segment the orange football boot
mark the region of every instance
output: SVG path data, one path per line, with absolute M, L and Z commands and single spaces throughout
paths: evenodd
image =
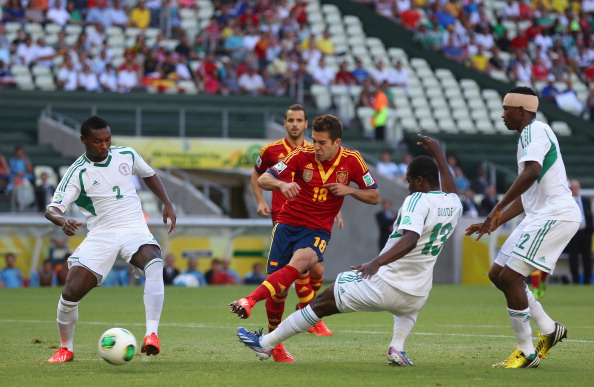
M 57 350 L 56 350 L 52 357 L 48 359 L 48 363 L 60 363 L 72 361 L 74 356 L 72 351 L 70 351 L 65 347 L 61 347 Z
M 144 342 L 141 348 L 141 353 L 146 353 L 147 356 L 154 355 L 156 355 L 160 353 L 160 340 L 156 334 L 152 333 L 144 338 Z

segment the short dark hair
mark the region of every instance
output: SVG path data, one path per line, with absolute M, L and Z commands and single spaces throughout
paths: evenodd
M 330 138 L 333 142 L 337 139 L 342 137 L 343 129 L 342 123 L 338 118 L 334 116 L 329 114 L 324 114 L 326 115 L 319 116 L 315 118 L 312 127 L 313 131 L 318 132 L 328 132 Z
M 418 177 L 422 177 L 431 185 L 439 185 L 439 176 L 438 167 L 434 160 L 430 157 L 425 155 L 421 155 L 414 158 L 407 168 L 407 177 L 414 179 Z
M 520 94 L 537 96 L 536 92 L 531 88 L 527 86 L 517 86 L 519 87 L 515 87 L 508 91 L 508 93 L 513 93 Z
M 305 120 L 307 120 L 307 116 L 305 108 L 302 105 L 298 104 L 294 104 L 290 106 L 285 113 L 285 120 L 287 117 L 287 113 L 290 111 L 303 111 L 304 116 Z
M 81 135 L 86 138 L 89 136 L 91 130 L 98 130 L 108 128 L 109 124 L 106 120 L 99 116 L 93 115 L 85 120 L 82 124 L 80 131 Z

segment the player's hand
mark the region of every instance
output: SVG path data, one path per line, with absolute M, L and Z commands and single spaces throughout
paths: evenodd
M 345 229 L 344 228 L 344 222 L 340 211 L 339 211 L 335 218 L 335 222 L 339 223 L 338 224 L 338 228 L 341 230 Z
M 163 209 L 163 223 L 167 225 L 167 221 L 168 217 L 171 221 L 171 224 L 168 230 L 169 235 L 172 231 L 176 231 L 176 214 L 172 204 L 168 203 L 170 204 L 165 205 Z
M 378 272 L 380 265 L 374 260 L 372 260 L 368 262 L 358 266 L 351 266 L 351 269 L 356 271 L 361 277 L 361 278 L 366 279 L 370 278 Z
M 418 136 L 422 141 L 417 142 L 417 145 L 424 149 L 426 153 L 433 157 L 437 154 L 441 152 L 441 147 L 438 141 L 430 137 L 419 134 L 418 135 Z
M 344 184 L 340 183 L 328 183 L 323 185 L 323 187 L 327 188 L 333 195 L 338 196 L 345 196 L 350 195 L 353 191 L 354 188 Z
M 65 234 L 69 236 L 73 236 L 82 224 L 82 223 L 77 221 L 73 219 L 66 218 L 66 220 L 62 226 L 62 229 Z
M 296 197 L 301 189 L 301 188 L 296 182 L 292 182 L 288 183 L 285 182 L 281 187 L 280 190 L 283 195 L 287 200 L 291 200 Z
M 266 202 L 261 202 L 263 203 L 258 203 L 257 207 L 257 211 L 258 215 L 263 216 L 261 217 L 266 217 L 270 215 L 270 208 Z

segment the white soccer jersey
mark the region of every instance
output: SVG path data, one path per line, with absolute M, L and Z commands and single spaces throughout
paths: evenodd
M 522 203 L 527 217 L 533 217 L 550 220 L 580 221 L 581 217 L 579 209 L 568 187 L 567 174 L 562 158 L 558 141 L 552 129 L 546 124 L 534 119 L 523 131 L 518 140 L 517 156 L 518 172 L 523 172 L 525 161 L 537 161 L 542 167 L 541 174 L 529 189 L 521 195 Z
M 451 235 L 462 213 L 462 204 L 457 194 L 438 192 L 417 192 L 407 197 L 399 211 L 399 214 L 394 224 L 395 232 L 391 235 L 382 252 L 386 251 L 399 241 L 404 230 L 410 230 L 416 232 L 420 236 L 416 247 L 403 257 L 380 268 L 378 274 L 383 280 L 392 286 L 408 294 L 416 296 L 427 296 L 432 286 L 433 267 L 444 244 Z
M 156 173 L 141 157 L 135 150 L 129 147 L 111 146 L 107 159 L 100 163 L 91 162 L 84 153 L 73 163 L 62 179 L 57 188 L 52 201 L 48 206 L 53 206 L 64 212 L 71 203 L 75 202 L 85 216 L 89 231 L 94 229 L 133 228 L 139 226 L 146 227 L 146 222 L 144 218 L 140 201 L 131 178 L 133 173 L 143 178 L 152 176 Z

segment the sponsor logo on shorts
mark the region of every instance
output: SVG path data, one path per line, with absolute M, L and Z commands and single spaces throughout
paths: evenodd
M 365 184 L 367 187 L 371 186 L 375 184 L 375 182 L 373 178 L 370 173 L 371 172 L 367 172 L 363 177 L 363 180 Z
M 100 185 L 100 183 L 96 180 L 95 179 L 91 186 L 91 188 L 94 188 Z
M 337 183 L 340 183 L 345 185 L 348 184 L 348 172 L 346 171 L 340 171 L 336 173 L 336 179 Z
M 287 167 L 287 166 L 284 162 L 280 162 L 278 163 L 272 167 L 272 170 L 276 172 L 278 174 L 282 173 Z
M 54 197 L 52 202 L 57 204 L 61 204 L 64 198 L 64 194 L 62 193 L 55 193 Z
M 409 216 L 405 216 L 402 221 L 402 224 L 405 225 L 407 224 L 411 224 L 412 218 Z
M 119 166 L 119 170 L 122 175 L 126 176 L 130 174 L 131 170 L 128 164 L 126 163 L 121 163 Z
M 256 165 L 259 167 L 261 166 L 262 162 L 262 160 L 260 156 L 259 155 L 256 161 Z

